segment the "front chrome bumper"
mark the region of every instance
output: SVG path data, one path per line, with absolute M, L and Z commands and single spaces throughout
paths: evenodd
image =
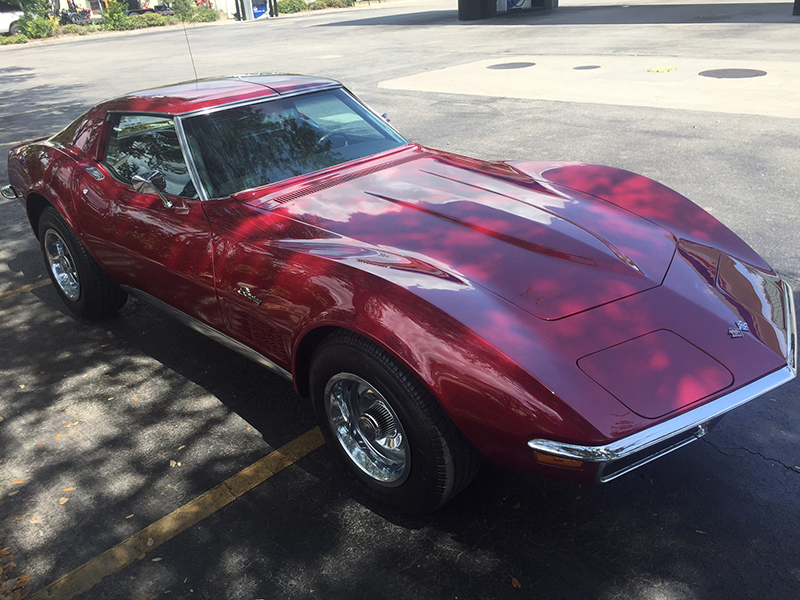
M 770 391 L 793 379 L 797 373 L 797 338 L 796 319 L 792 291 L 784 281 L 787 331 L 787 366 L 782 368 L 710 402 L 668 420 L 606 445 L 598 446 L 577 445 L 542 439 L 535 439 L 528 442 L 528 446 L 533 450 L 565 458 L 600 464 L 595 481 L 602 482 L 610 481 L 700 438 L 725 414 Z

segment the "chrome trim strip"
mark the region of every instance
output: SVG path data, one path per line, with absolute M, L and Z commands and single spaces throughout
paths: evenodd
M 275 373 L 293 382 L 292 374 L 249 347 L 221 332 L 154 297 L 140 290 L 126 286 L 122 286 L 127 293 L 161 310 L 185 325 L 228 348 L 265 367 Z
M 609 475 L 604 475 L 604 467 L 614 463 L 601 463 L 599 469 L 596 479 L 601 483 L 605 483 L 613 480 L 665 455 L 681 448 L 701 438 L 707 431 L 706 427 L 700 426 L 697 432 L 693 433 L 692 436 L 651 455 L 647 456 L 624 468 L 613 472 Z
M 187 137 L 184 130 L 182 120 L 180 116 L 174 116 L 173 120 L 185 161 L 189 170 L 190 177 L 201 201 L 205 201 L 209 200 L 208 194 L 202 184 Z
M 590 462 L 606 463 L 624 458 L 680 434 L 701 426 L 793 379 L 796 374 L 788 365 L 753 382 L 695 409 L 611 443 L 601 446 L 590 446 L 569 444 L 545 439 L 534 439 L 527 443 L 531 449 L 562 457 Z M 644 459 L 635 465 L 622 471 L 626 472 L 649 461 Z M 677 448 L 670 448 L 650 458 L 651 460 Z
M 787 313 L 786 317 L 787 335 L 787 351 L 788 365 L 796 376 L 798 365 L 798 355 L 797 328 L 795 308 L 792 288 L 784 280 L 784 286 L 786 298 L 785 307 Z
M 175 116 L 186 118 L 201 115 L 205 115 L 220 111 L 258 103 L 272 101 L 302 95 L 342 88 L 343 87 L 341 83 L 336 82 L 311 88 L 307 88 L 283 94 L 277 92 L 266 84 L 257 84 L 276 93 L 274 96 L 263 96 L 220 105 L 216 106 L 183 113 L 175 113 Z

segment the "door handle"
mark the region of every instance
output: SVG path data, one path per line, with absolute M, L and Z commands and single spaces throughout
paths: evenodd
M 94 179 L 99 181 L 100 180 L 104 179 L 104 175 L 100 170 L 95 167 L 88 167 L 86 170 Z

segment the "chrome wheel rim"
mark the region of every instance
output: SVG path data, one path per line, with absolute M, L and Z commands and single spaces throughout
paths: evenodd
M 388 486 L 399 486 L 407 478 L 410 464 L 410 455 L 407 438 L 400 421 L 393 409 L 380 392 L 364 379 L 349 373 L 340 373 L 330 379 L 326 386 L 324 398 L 326 413 L 335 436 L 351 460 L 360 470 L 380 484 Z
M 80 295 L 80 283 L 77 269 L 71 253 L 67 245 L 58 232 L 49 228 L 45 234 L 44 243 L 45 255 L 51 272 L 56 283 L 66 297 L 72 301 L 76 301 Z

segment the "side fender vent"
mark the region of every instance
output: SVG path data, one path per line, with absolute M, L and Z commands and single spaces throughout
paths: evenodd
M 239 336 L 248 340 L 255 349 L 274 361 L 286 361 L 287 357 L 279 331 L 271 327 L 247 311 L 241 309 L 232 303 L 228 303 L 228 314 L 231 330 Z

